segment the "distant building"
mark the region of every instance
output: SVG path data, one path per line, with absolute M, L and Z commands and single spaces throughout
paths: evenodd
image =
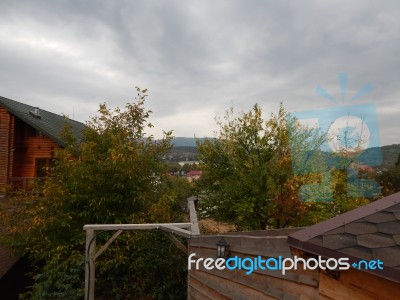
M 192 182 L 199 179 L 201 177 L 202 173 L 202 171 L 197 170 L 193 170 L 186 173 L 187 180 L 190 182 Z
M 375 171 L 373 167 L 366 165 L 360 165 L 358 166 L 359 170 L 366 172 L 373 172 Z
M 197 161 L 180 161 L 178 163 L 180 166 L 184 166 L 185 164 L 192 165 L 196 165 L 200 163 Z
M 368 172 L 374 172 L 375 170 L 374 168 L 368 165 L 364 165 L 355 163 L 351 163 L 349 167 L 359 171 Z

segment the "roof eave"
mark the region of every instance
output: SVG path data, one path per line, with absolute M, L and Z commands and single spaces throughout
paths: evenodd
M 397 204 L 400 203 L 400 192 L 375 201 L 364 206 L 360 207 L 327 220 L 291 234 L 291 237 L 301 241 L 306 241 L 324 233 L 357 220 Z
M 311 243 L 305 241 L 301 241 L 297 239 L 292 237 L 293 233 L 292 235 L 288 236 L 287 243 L 292 247 L 314 255 L 319 256 L 326 258 L 333 258 L 337 259 L 346 257 L 349 258 L 349 262 L 350 264 L 354 262 L 358 262 L 362 259 L 352 256 L 333 250 Z M 390 267 L 384 266 L 383 270 L 360 270 L 358 271 L 370 273 L 375 276 L 381 277 L 394 282 L 400 283 L 400 270 L 395 269 Z

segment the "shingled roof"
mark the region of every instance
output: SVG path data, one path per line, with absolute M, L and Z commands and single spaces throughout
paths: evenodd
M 383 270 L 370 270 L 366 271 L 387 279 L 400 283 L 400 192 L 345 213 L 321 223 L 309 227 L 291 234 L 288 238 L 289 245 L 307 252 L 324 257 L 332 257 L 334 258 L 349 257 L 350 263 L 362 260 L 369 260 L 378 259 L 383 262 Z
M 39 111 L 39 115 L 35 115 L 35 109 L 36 107 L 18 102 L 4 97 L 0 97 L 0 106 L 5 108 L 10 113 L 31 126 L 52 140 L 56 142 L 61 146 L 65 146 L 60 134 L 65 125 L 70 126 L 73 134 L 80 141 L 82 137 L 82 131 L 86 128 L 85 124 L 75 121 L 63 116 L 59 115 L 40 109 Z

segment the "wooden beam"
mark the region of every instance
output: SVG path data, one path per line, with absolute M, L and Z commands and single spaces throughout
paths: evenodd
M 178 240 L 173 234 L 169 232 L 163 231 L 164 234 L 168 236 L 177 247 L 178 248 L 183 251 L 186 255 L 188 255 L 188 251 L 187 247 L 182 244 L 181 241 Z
M 190 238 L 192 234 L 190 231 L 186 230 L 170 225 L 163 225 L 158 227 L 164 231 L 174 233 L 181 236 L 188 238 Z
M 94 258 L 95 261 L 108 247 L 123 231 L 124 230 L 117 230 L 113 235 L 99 250 L 95 255 Z
M 137 229 L 141 230 L 148 229 L 157 229 L 161 227 L 162 226 L 167 226 L 171 225 L 180 228 L 188 228 L 188 230 L 191 226 L 191 223 L 152 223 L 148 224 L 92 224 L 84 225 L 82 230 L 86 230 L 91 229 L 96 231 L 101 230 L 111 230 L 109 231 L 116 230 L 133 230 Z

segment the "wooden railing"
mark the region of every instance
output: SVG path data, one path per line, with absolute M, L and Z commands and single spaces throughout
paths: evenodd
M 10 192 L 13 193 L 20 191 L 24 192 L 25 193 L 41 193 L 41 187 L 43 186 L 44 182 L 47 179 L 44 177 L 10 177 L 8 182 L 10 186 Z

